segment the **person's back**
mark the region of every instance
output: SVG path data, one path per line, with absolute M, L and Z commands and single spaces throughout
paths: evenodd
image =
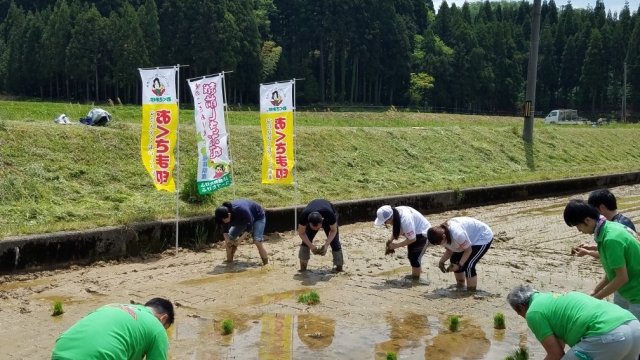
M 452 236 L 456 237 L 458 229 L 455 228 L 455 225 L 459 225 L 466 233 L 471 244 L 472 245 L 482 245 L 491 242 L 493 238 L 493 232 L 488 225 L 474 218 L 464 216 L 462 217 L 455 217 L 449 220 L 449 224 L 454 226 L 452 229 Z
M 56 342 L 52 355 L 52 360 L 141 360 L 145 355 L 147 360 L 163 360 L 167 359 L 168 341 L 167 334 L 163 325 L 154 314 L 153 310 L 143 305 L 111 304 L 102 307 L 92 312 L 75 324 L 60 336 Z
M 254 220 L 258 220 L 263 219 L 265 215 L 264 210 L 261 205 L 254 201 L 247 199 L 238 199 L 231 202 L 234 207 L 238 206 L 248 210 L 250 214 L 254 217 Z
M 637 231 L 634 224 L 633 223 L 629 218 L 619 213 L 618 213 L 612 217 L 611 221 L 619 223 L 624 225 L 628 227 L 634 231 L 634 232 Z
M 335 223 L 336 212 L 334 207 L 332 203 L 327 200 L 323 199 L 315 199 L 310 202 L 307 205 L 300 215 L 299 220 L 299 225 L 306 225 L 308 221 L 308 216 L 313 212 L 319 212 L 325 220 L 322 225 L 330 225 Z
M 538 340 L 542 342 L 546 337 L 552 334 L 566 342 L 569 346 L 573 346 L 583 338 L 603 334 L 615 328 L 626 321 L 636 319 L 630 312 L 621 308 L 614 304 L 605 301 L 599 300 L 580 292 L 570 292 L 566 294 L 548 292 L 546 293 L 537 293 L 532 296 L 526 316 L 527 323 Z
M 414 236 L 418 234 L 425 236 L 427 231 L 431 225 L 427 219 L 419 212 L 413 208 L 408 206 L 397 206 L 396 208 L 399 212 L 402 218 L 401 221 L 401 227 L 403 232 L 407 230 L 407 228 L 411 228 L 411 224 L 413 225 L 413 229 L 415 232 L 415 234 L 404 234 L 410 236 Z

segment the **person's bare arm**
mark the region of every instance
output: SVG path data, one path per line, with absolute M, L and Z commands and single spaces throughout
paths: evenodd
M 561 360 L 565 353 L 560 341 L 556 336 L 552 334 L 546 337 L 541 343 L 545 350 L 546 350 L 547 354 L 544 360 Z
M 298 234 L 304 243 L 313 251 L 315 250 L 315 246 L 313 244 L 309 239 L 305 232 L 306 228 L 307 227 L 303 225 L 299 225 L 298 228 Z
M 615 269 L 616 275 L 614 279 L 606 284 L 603 288 L 594 295 L 593 296 L 599 299 L 603 299 L 612 294 L 626 284 L 629 280 L 628 274 L 626 265 Z

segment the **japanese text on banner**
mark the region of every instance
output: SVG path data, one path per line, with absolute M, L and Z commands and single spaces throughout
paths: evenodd
M 224 114 L 223 75 L 207 78 L 189 82 L 190 88 L 194 98 L 196 130 L 198 138 L 198 162 L 197 181 L 199 194 L 206 194 L 231 185 L 232 181 L 230 174 L 230 161 L 228 153 L 228 134 L 226 128 Z
M 293 184 L 294 152 L 294 145 L 293 100 L 292 96 L 293 82 L 279 84 L 261 85 L 261 112 L 260 116 L 263 139 L 262 183 L 273 184 Z
M 171 192 L 175 191 L 175 183 L 173 177 L 173 169 L 175 165 L 174 151 L 177 139 L 178 117 L 175 88 L 175 68 L 163 69 L 140 70 L 143 87 L 141 150 L 141 156 L 144 166 L 153 179 L 156 189 Z

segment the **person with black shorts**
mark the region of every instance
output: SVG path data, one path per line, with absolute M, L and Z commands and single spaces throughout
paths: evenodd
M 385 225 L 392 225 L 392 233 L 388 249 L 393 250 L 400 247 L 407 246 L 408 258 L 412 268 L 412 280 L 419 280 L 421 273 L 421 260 L 428 245 L 426 235 L 425 235 L 430 226 L 430 222 L 419 212 L 411 207 L 405 206 L 392 207 L 388 205 L 384 205 L 377 210 L 377 215 L 374 224 L 378 226 Z M 393 240 L 397 240 L 402 234 L 407 240 L 397 243 L 393 243 Z
M 332 203 L 324 199 L 315 199 L 310 202 L 302 212 L 298 219 L 298 234 L 302 240 L 299 251 L 300 267 L 301 272 L 306 272 L 311 252 L 315 254 L 324 256 L 330 246 L 332 250 L 333 262 L 335 272 L 342 272 L 344 263 L 342 250 L 339 238 L 338 223 L 338 215 Z M 327 237 L 323 246 L 319 248 L 313 245 L 313 240 L 316 234 L 322 227 Z
M 454 272 L 455 277 L 458 288 L 463 288 L 466 280 L 467 291 L 476 291 L 477 287 L 477 280 L 476 265 L 490 247 L 493 239 L 493 233 L 490 227 L 486 224 L 474 218 L 468 217 L 455 217 L 437 226 L 431 227 L 427 232 L 427 238 L 429 242 L 434 245 L 441 245 L 447 249 L 441 258 L 439 263 L 439 267 L 442 272 Z M 445 268 L 445 262 L 450 259 L 451 264 L 449 268 Z

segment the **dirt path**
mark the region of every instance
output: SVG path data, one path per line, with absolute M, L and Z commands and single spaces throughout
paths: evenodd
M 512 287 L 526 282 L 539 290 L 589 291 L 601 273 L 599 262 L 570 256 L 570 247 L 592 239 L 563 224 L 562 211 L 568 198 L 545 199 L 438 214 L 426 217 L 435 225 L 449 217 L 463 215 L 474 216 L 488 223 L 499 237 L 478 266 L 480 293 L 474 297 L 449 289 L 454 282 L 452 274 L 442 274 L 436 266 L 443 248 L 429 248 L 423 260 L 424 277 L 430 284 L 413 286 L 404 279 L 410 271 L 405 248 L 385 258 L 382 251 L 391 229 L 375 228 L 372 222 L 345 226 L 340 229 L 345 257 L 345 273 L 331 274 L 331 256 L 312 256 L 307 275 L 297 274 L 297 252 L 299 241 L 292 233 L 272 234 L 266 244 L 273 263 L 266 268 L 259 267 L 259 258 L 253 245 L 240 246 L 236 264 L 228 266 L 223 263 L 225 250 L 216 246 L 204 252 L 181 251 L 177 257 L 172 251 L 142 260 L 102 263 L 63 270 L 0 277 L 0 346 L 0 359 L 46 359 L 58 335 L 94 308 L 109 302 L 143 302 L 154 296 L 168 297 L 178 305 L 176 325 L 170 330 L 172 359 L 380 359 L 388 351 L 396 351 L 401 359 L 501 359 L 520 344 L 527 344 L 535 360 L 542 358 L 544 351 L 526 327 L 525 321 L 514 313 L 506 303 L 505 296 Z M 621 212 L 638 222 L 640 217 L 639 185 L 614 188 Z M 297 303 L 297 295 L 315 289 L 321 297 L 320 305 L 310 306 Z M 453 334 L 444 328 L 449 314 L 461 315 L 461 330 Z M 493 316 L 497 311 L 506 314 L 507 331 L 493 330 Z M 55 299 L 63 299 L 65 314 L 55 318 L 50 316 L 51 305 Z M 220 322 L 227 318 L 234 320 L 235 334 L 226 336 L 221 335 Z

